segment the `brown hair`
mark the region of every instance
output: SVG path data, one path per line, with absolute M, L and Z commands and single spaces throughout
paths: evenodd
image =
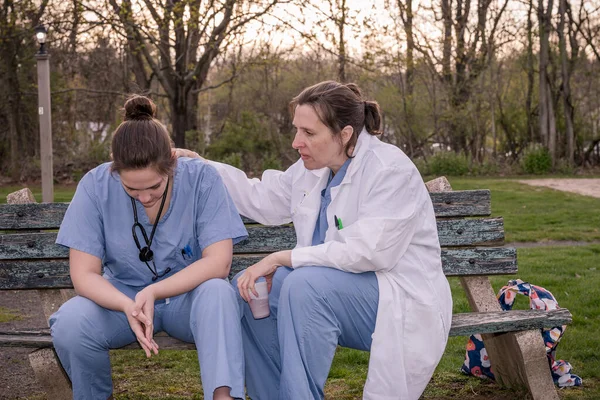
M 322 123 L 332 130 L 334 136 L 339 136 L 343 128 L 349 125 L 353 128 L 353 133 L 345 148 L 346 156 L 351 157 L 348 151 L 356 145 L 357 139 L 364 126 L 370 135 L 381 135 L 381 112 L 377 102 L 364 100 L 360 89 L 356 84 L 352 83 L 343 84 L 335 81 L 325 81 L 309 87 L 305 89 L 290 102 L 289 109 L 293 118 L 297 106 L 308 104 L 314 109 Z
M 111 145 L 113 161 L 111 170 L 117 172 L 145 168 L 150 166 L 155 168 L 160 174 L 167 175 L 172 173 L 176 160 L 172 155 L 172 143 L 168 131 L 162 123 L 154 118 L 156 111 L 156 105 L 147 97 L 139 95 L 133 95 L 126 100 L 124 107 L 125 114 L 124 120 L 114 132 Z

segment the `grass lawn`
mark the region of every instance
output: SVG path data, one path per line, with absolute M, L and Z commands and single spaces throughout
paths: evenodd
M 567 388 L 559 392 L 562 399 L 600 399 L 600 330 L 600 244 L 580 247 L 528 248 L 518 250 L 520 272 L 518 277 L 549 289 L 555 296 L 561 306 L 570 309 L 575 319 L 567 329 L 557 350 L 557 358 L 569 361 L 573 367 L 573 372 L 583 378 L 584 386 L 580 388 Z M 113 373 L 116 389 L 116 399 L 169 399 L 202 398 L 198 376 L 199 372 L 195 353 L 187 351 L 162 351 L 157 358 L 146 360 L 141 351 L 112 351 Z M 444 356 L 423 397 L 427 399 L 459 398 L 464 399 L 523 399 L 524 393 L 498 388 L 494 383 L 462 375 L 459 370 L 464 358 L 466 337 L 454 337 L 450 340 Z M 368 365 L 368 353 L 354 350 L 339 348 L 332 366 L 326 388 L 327 398 L 336 399 L 360 399 Z M 457 278 L 451 278 L 455 312 L 465 312 L 469 310 L 467 300 Z M 496 277 L 491 280 L 496 291 L 512 277 Z M 528 308 L 527 299 L 521 295 L 516 301 L 516 308 Z
M 502 216 L 505 222 L 506 236 L 506 242 L 535 242 L 551 240 L 592 241 L 600 240 L 600 200 L 596 198 L 539 187 L 530 186 L 510 180 L 493 178 L 448 178 L 454 190 L 490 189 L 492 198 L 492 216 Z
M 21 320 L 23 317 L 20 315 L 15 310 L 4 308 L 6 307 L 0 307 L 0 323 L 8 322 L 16 320 Z
M 523 248 L 518 250 L 519 270 L 518 278 L 545 287 L 553 293 L 561 306 L 570 309 L 575 319 L 567 329 L 557 351 L 557 358 L 569 361 L 573 367 L 573 372 L 583 377 L 583 388 L 568 388 L 559 392 L 562 399 L 600 399 L 600 282 L 600 244 L 578 247 Z M 586 241 L 600 241 L 600 201 L 593 198 L 525 185 L 506 179 L 490 178 L 449 178 L 454 190 L 491 188 L 493 216 L 504 216 L 508 242 L 563 240 Z M 198 376 L 199 372 L 195 353 L 188 351 L 162 351 L 158 357 L 147 360 L 141 351 L 111 351 L 116 399 L 202 399 Z M 462 375 L 459 371 L 464 356 L 466 337 L 450 338 L 446 352 L 423 398 L 430 399 L 464 398 L 469 399 L 522 399 L 524 394 L 498 388 L 494 383 Z M 334 360 L 326 388 L 328 399 L 360 399 L 368 365 L 368 353 L 340 348 Z M 468 305 L 457 278 L 451 278 L 455 312 L 469 311 Z M 74 191 L 74 186 L 64 187 L 55 187 L 56 201 L 69 201 Z M 493 277 L 492 283 L 496 291 L 512 277 Z M 0 202 L 6 202 L 6 195 L 21 187 L 0 188 Z M 517 299 L 518 308 L 528 308 L 525 297 Z M 0 310 L 0 317 L 13 318 L 9 310 Z M 33 191 L 39 202 L 40 189 L 33 187 Z
M 0 203 L 6 203 L 6 199 L 7 195 L 14 192 L 29 186 L 34 196 L 38 202 L 42 202 L 42 193 L 41 186 L 38 184 L 35 185 L 18 185 L 4 186 L 0 187 Z M 68 202 L 72 199 L 77 185 L 73 184 L 71 185 L 54 185 L 54 202 Z

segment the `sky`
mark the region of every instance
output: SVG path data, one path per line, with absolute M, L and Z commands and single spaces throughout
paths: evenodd
M 345 35 L 348 56 L 358 58 L 371 48 L 382 48 L 388 53 L 404 53 L 405 41 L 395 0 L 345 0 L 349 11 L 349 20 L 356 22 L 346 24 Z M 333 42 L 338 34 L 332 21 L 324 22 L 328 17 L 306 1 L 303 8 L 283 0 L 272 10 L 273 16 L 265 16 L 266 27 L 257 21 L 246 26 L 245 42 L 250 43 L 257 38 L 267 41 L 280 48 L 287 48 L 299 43 L 305 43 L 301 34 L 314 34 L 321 47 L 337 53 L 336 46 Z M 442 24 L 440 20 L 440 0 L 413 0 L 414 23 L 417 42 L 423 45 L 430 43 L 434 51 L 439 54 L 441 50 Z M 524 1 L 510 0 L 503 19 L 505 31 L 502 41 L 507 43 L 501 48 L 507 55 L 524 45 L 526 38 L 524 32 L 527 6 Z M 342 0 L 314 0 L 313 4 L 319 4 L 320 9 L 329 15 L 329 3 L 340 3 Z M 587 8 L 594 7 L 600 0 L 571 0 L 574 10 L 578 9 L 579 5 L 583 1 Z M 502 4 L 507 0 L 492 0 L 492 17 Z M 133 0 L 137 13 L 143 12 L 145 7 L 142 0 Z M 471 19 L 475 20 L 477 0 L 471 0 Z M 391 8 L 386 8 L 386 3 L 392 3 Z M 373 31 L 377 32 L 376 36 L 369 37 Z M 107 11 L 107 15 L 114 16 L 112 11 Z M 87 18 L 95 19 L 91 12 Z M 538 16 L 533 15 L 535 24 Z M 339 14 L 338 10 L 334 10 L 334 14 Z M 285 23 L 289 26 L 284 31 Z M 364 27 L 367 22 L 370 28 Z M 315 47 L 314 43 L 308 47 Z

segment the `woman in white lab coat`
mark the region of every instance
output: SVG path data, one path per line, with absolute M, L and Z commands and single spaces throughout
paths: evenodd
M 257 279 L 264 276 L 270 287 L 270 316 L 256 321 L 244 301 L 243 334 L 248 395 L 254 400 L 275 399 L 322 399 L 324 387 L 337 345 L 371 351 L 363 399 L 419 399 L 444 351 L 450 327 L 452 302 L 449 286 L 442 269 L 434 210 L 424 183 L 416 167 L 400 149 L 379 140 L 381 118 L 378 103 L 364 100 L 357 85 L 326 81 L 305 89 L 289 104 L 297 134 L 292 145 L 302 158 L 284 172 L 267 169 L 260 179 L 248 179 L 244 172 L 225 164 L 210 162 L 217 168 L 240 213 L 262 224 L 279 225 L 293 221 L 298 245 L 292 250 L 273 253 L 239 274 L 234 282 L 242 298 L 247 301 Z

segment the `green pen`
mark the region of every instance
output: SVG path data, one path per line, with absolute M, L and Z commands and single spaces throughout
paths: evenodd
M 334 215 L 334 220 L 336 228 L 339 230 L 343 229 L 343 224 L 341 219 Z

